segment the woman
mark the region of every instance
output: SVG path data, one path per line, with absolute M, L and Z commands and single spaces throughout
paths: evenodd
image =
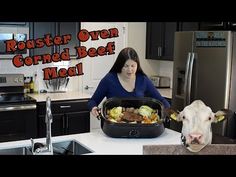
M 151 97 L 156 99 L 162 102 L 165 108 L 171 107 L 166 98 L 162 97 L 150 80 L 143 71 L 140 65 L 139 58 L 136 52 L 133 48 L 128 47 L 123 49 L 122 49 L 117 58 L 114 64 L 109 72 L 100 82 L 95 92 L 89 101 L 88 104 L 89 109 L 93 115 L 93 116 L 97 117 L 98 115 L 97 107 L 103 99 L 104 97 L 108 98 L 115 97 Z

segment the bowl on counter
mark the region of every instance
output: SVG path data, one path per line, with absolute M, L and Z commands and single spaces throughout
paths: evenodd
M 164 107 L 162 103 L 155 99 L 146 97 L 138 98 L 134 97 L 136 98 L 111 98 L 106 100 L 103 104 L 103 105 L 100 116 L 101 120 L 101 128 L 104 133 L 108 136 L 116 138 L 153 138 L 157 137 L 163 133 L 165 128 L 164 129 L 163 118 L 163 113 Z M 148 106 L 150 107 L 157 112 L 158 115 L 160 120 L 154 123 L 146 123 L 136 122 L 138 123 L 125 122 L 119 123 L 121 122 L 113 122 L 108 119 L 108 110 L 111 110 L 112 108 L 121 106 L 122 107 L 129 108 L 133 107 L 134 108 L 139 108 L 144 105 Z

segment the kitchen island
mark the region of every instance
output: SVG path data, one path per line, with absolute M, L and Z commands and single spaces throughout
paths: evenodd
M 75 140 L 85 147 L 93 152 L 88 155 L 143 155 L 143 145 L 161 145 L 171 144 L 176 145 L 181 144 L 180 138 L 181 134 L 180 133 L 166 128 L 164 132 L 158 137 L 154 138 L 140 138 L 136 139 L 122 138 L 112 138 L 105 135 L 101 129 L 98 129 L 88 133 L 74 134 L 70 135 L 58 136 L 52 137 L 52 142 L 59 142 L 71 140 Z M 30 146 L 31 144 L 30 140 L 21 140 L 23 141 L 18 141 L 6 142 L 0 143 L 0 150 L 3 149 L 19 147 L 26 146 Z M 45 143 L 45 138 L 41 138 L 39 139 L 34 139 L 35 142 Z

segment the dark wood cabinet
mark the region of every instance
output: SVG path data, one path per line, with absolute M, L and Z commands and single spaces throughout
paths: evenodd
M 162 23 L 160 22 L 155 22 L 157 23 L 151 22 L 147 22 L 146 25 L 146 58 L 149 59 L 158 59 L 160 54 L 159 55 L 159 50 L 162 46 L 162 32 L 163 28 L 162 27 Z
M 36 108 L 32 109 L 34 108 L 27 110 L 16 110 L 12 109 L 11 111 L 0 111 L 0 142 L 12 141 L 23 140 L 37 137 L 37 123 Z
M 214 21 L 216 22 L 199 22 L 199 30 L 208 31 L 214 30 L 215 31 L 227 30 L 234 31 L 236 30 L 236 22 L 232 21 L 220 21 L 222 22 L 218 21 L 220 22 Z
M 178 31 L 196 31 L 200 29 L 200 25 L 199 22 L 179 22 L 178 25 Z
M 228 24 L 229 30 L 234 31 L 236 31 L 236 22 L 232 21 L 230 22 L 228 22 Z
M 218 21 L 220 22 L 200 22 L 199 25 L 199 30 L 207 31 L 208 30 L 228 30 L 230 29 L 229 22 L 222 22 Z
M 224 21 L 220 22 L 200 22 L 199 25 L 200 30 L 220 30 L 218 31 L 223 30 L 228 30 L 235 31 L 236 29 L 236 22 L 232 21 Z
M 164 28 L 164 48 L 163 50 L 164 56 L 163 58 L 167 60 L 173 60 L 174 46 L 174 39 L 175 33 L 177 30 L 177 23 L 175 22 L 167 22 L 169 23 L 165 23 Z
M 51 34 L 51 36 L 55 36 L 56 32 L 56 23 L 52 22 L 31 22 L 30 25 L 30 39 L 33 39 L 42 38 L 47 34 Z M 30 50 L 30 54 L 31 56 L 36 55 L 50 54 L 54 53 L 54 46 L 48 47 L 45 44 L 45 46 L 41 48 L 37 48 Z
M 146 59 L 164 60 L 168 60 L 172 61 L 173 60 L 174 46 L 174 36 L 176 31 L 194 31 L 199 30 L 199 22 L 147 22 L 146 27 Z
M 29 26 L 29 22 L 0 22 L 0 25 L 3 26 L 25 26 L 23 27 L 28 26 Z
M 69 52 L 71 57 L 75 57 L 76 55 L 76 51 L 74 47 L 79 45 L 79 41 L 77 38 L 77 33 L 79 32 L 80 28 L 80 23 L 78 22 L 31 22 L 30 25 L 30 38 L 32 39 L 43 38 L 45 34 L 50 34 L 53 38 L 57 35 L 61 36 L 62 35 L 72 34 L 72 37 L 68 44 L 64 45 L 60 45 L 56 46 L 54 45 L 50 47 L 45 46 L 42 48 L 36 48 L 32 50 L 31 51 L 30 56 L 36 55 L 51 54 L 56 52 L 60 53 L 62 52 L 64 48 L 69 48 Z
M 146 29 L 146 59 L 165 60 L 173 60 L 174 40 L 174 34 L 176 30 L 177 32 L 177 22 L 147 22 Z
M 59 31 L 58 32 L 59 35 L 62 35 L 71 34 L 71 39 L 68 44 L 64 45 L 61 45 L 57 48 L 59 48 L 59 53 L 61 53 L 62 52 L 64 48 L 69 48 L 70 53 L 69 51 L 71 57 L 75 57 L 76 55 L 76 51 L 74 47 L 79 46 L 79 40 L 77 38 L 77 33 L 79 32 L 80 28 L 80 23 L 76 22 L 59 22 L 61 23 L 57 23 Z
M 52 129 L 52 136 L 55 136 L 71 134 L 82 133 L 89 132 L 90 130 L 90 113 L 87 107 L 87 104 L 88 100 L 86 99 L 83 99 L 79 100 L 57 101 L 52 101 L 51 104 L 51 108 L 53 116 Z M 37 104 L 38 120 L 38 137 L 45 137 L 46 135 L 45 113 L 46 106 L 44 101 Z

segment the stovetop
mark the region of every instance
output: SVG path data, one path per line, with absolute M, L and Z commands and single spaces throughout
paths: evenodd
M 36 103 L 36 100 L 29 96 L 25 94 L 0 94 L 0 104 L 13 104 L 11 103 L 18 104 L 23 104 Z

